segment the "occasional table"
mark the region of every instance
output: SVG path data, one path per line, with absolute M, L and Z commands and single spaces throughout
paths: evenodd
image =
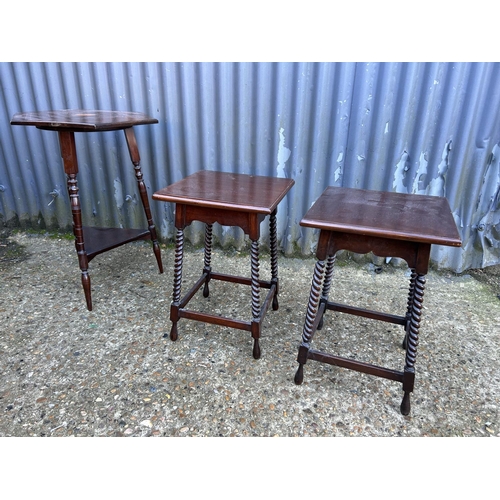
M 170 310 L 171 327 L 170 338 L 174 342 L 178 337 L 177 322 L 183 318 L 249 331 L 254 340 L 253 357 L 257 360 L 261 355 L 259 343 L 262 322 L 271 302 L 273 310 L 278 310 L 278 273 L 276 217 L 278 205 L 294 184 L 294 180 L 289 179 L 211 171 L 200 171 L 154 193 L 153 200 L 175 203 L 176 246 L 175 251 L 173 298 Z M 239 226 L 251 239 L 251 277 L 233 276 L 212 271 L 211 264 L 212 242 L 212 231 L 214 222 L 227 226 Z M 218 280 L 251 286 L 251 307 L 252 317 L 250 321 L 219 316 L 187 309 L 188 303 L 203 285 L 203 297 L 209 297 L 209 284 L 210 280 Z M 205 223 L 204 264 L 201 276 L 185 295 L 181 298 L 181 291 L 184 239 L 183 230 L 195 220 Z M 269 215 L 271 267 L 271 281 L 259 280 L 259 250 L 260 224 Z M 269 290 L 261 307 L 260 301 L 260 287 Z
M 163 272 L 160 249 L 152 217 L 146 188 L 140 164 L 140 157 L 133 127 L 138 125 L 155 124 L 159 121 L 142 113 L 114 111 L 90 110 L 56 110 L 54 111 L 24 112 L 15 114 L 11 121 L 12 125 L 34 126 L 40 129 L 58 132 L 60 146 L 64 169 L 67 176 L 67 184 L 73 219 L 73 230 L 75 237 L 75 244 L 81 271 L 81 277 L 88 310 L 92 310 L 91 285 L 88 270 L 88 264 L 96 255 L 130 242 L 140 240 L 151 240 L 159 271 Z M 90 132 L 115 131 L 123 129 L 129 152 L 135 171 L 140 196 L 148 224 L 148 229 L 102 228 L 82 226 L 81 209 L 77 179 L 78 165 L 74 132 Z
M 300 225 L 320 230 L 316 256 L 317 260 L 314 271 L 301 342 L 297 360 L 299 364 L 294 380 L 297 385 L 303 382 L 303 368 L 308 359 L 354 370 L 402 383 L 404 394 L 400 409 L 403 415 L 410 414 L 410 395 L 414 387 L 416 357 L 424 291 L 431 247 L 434 244 L 459 247 L 461 242 L 448 202 L 446 198 L 431 196 L 335 187 L 328 187 L 301 220 Z M 406 261 L 411 271 L 406 313 L 403 317 L 332 302 L 328 300 L 336 254 L 340 250 L 346 250 L 361 254 L 372 252 L 379 257 L 399 257 Z M 404 370 L 398 371 L 311 349 L 311 345 L 315 331 L 322 328 L 326 309 L 401 325 L 405 332 L 403 347 L 406 351 Z

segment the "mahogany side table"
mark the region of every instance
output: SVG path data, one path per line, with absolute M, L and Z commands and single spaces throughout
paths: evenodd
M 294 380 L 297 385 L 303 383 L 303 366 L 309 359 L 373 375 L 402 383 L 404 394 L 400 409 L 403 415 L 410 414 L 410 394 L 414 389 L 415 366 L 424 290 L 428 268 L 431 244 L 461 247 L 461 242 L 447 199 L 440 197 L 365 190 L 337 187 L 328 187 L 301 220 L 300 225 L 320 229 L 316 257 L 316 261 L 304 327 L 297 360 L 299 364 Z M 335 303 L 328 300 L 336 254 L 339 250 L 348 250 L 362 255 L 371 252 L 380 257 L 399 257 L 406 261 L 411 270 L 411 274 L 406 313 L 403 317 Z M 405 332 L 403 347 L 406 351 L 404 370 L 398 371 L 311 349 L 310 347 L 315 331 L 321 329 L 326 309 L 401 325 Z
M 278 272 L 276 222 L 277 206 L 295 183 L 292 179 L 257 176 L 211 171 L 200 171 L 154 193 L 152 198 L 159 201 L 175 203 L 176 246 L 175 251 L 173 298 L 170 311 L 171 326 L 170 339 L 174 342 L 178 337 L 177 322 L 183 318 L 249 331 L 254 339 L 253 357 L 258 360 L 261 354 L 259 343 L 262 321 L 271 302 L 274 311 L 278 309 Z M 211 268 L 212 230 L 215 221 L 222 225 L 240 227 L 251 238 L 251 279 L 213 272 Z M 210 280 L 219 280 L 251 286 L 251 302 L 252 318 L 250 322 L 189 310 L 185 307 L 203 284 L 203 297 L 209 297 L 209 284 Z M 202 275 L 187 293 L 181 299 L 181 291 L 184 236 L 183 230 L 195 220 L 205 223 L 204 264 Z M 269 215 L 271 266 L 271 281 L 259 280 L 259 253 L 258 242 L 260 234 L 260 223 Z M 260 302 L 260 288 L 270 289 L 261 308 Z
M 88 310 L 92 310 L 91 287 L 88 264 L 96 255 L 133 241 L 142 240 L 151 240 L 159 271 L 163 272 L 160 249 L 151 213 L 147 192 L 140 165 L 140 157 L 133 126 L 158 123 L 159 121 L 142 113 L 94 110 L 57 110 L 55 111 L 25 112 L 15 114 L 11 121 L 12 125 L 34 126 L 40 129 L 54 131 L 58 133 L 64 169 L 67 176 L 67 184 L 73 219 L 73 230 L 75 237 L 75 244 L 81 271 L 81 277 Z M 124 130 L 129 152 L 135 171 L 140 196 L 148 224 L 148 229 L 103 228 L 87 227 L 82 225 L 81 209 L 77 179 L 78 165 L 74 132 L 116 131 Z

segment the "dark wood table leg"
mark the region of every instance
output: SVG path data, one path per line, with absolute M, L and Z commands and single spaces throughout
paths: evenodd
M 205 227 L 205 233 L 204 256 L 204 267 L 203 272 L 206 276 L 203 292 L 203 295 L 206 299 L 209 295 L 209 283 L 211 276 L 211 255 L 212 251 L 213 229 L 213 224 L 207 223 Z
M 148 228 L 150 232 L 153 245 L 153 248 L 160 274 L 163 273 L 163 269 L 160 248 L 157 237 L 155 226 L 153 222 L 146 187 L 143 178 L 142 170 L 140 164 L 140 157 L 136 140 L 134 129 L 132 127 L 124 129 L 124 131 L 131 160 L 134 165 L 135 173 L 138 185 L 140 196 L 148 224 Z
M 303 381 L 303 365 L 307 362 L 309 348 L 315 331 L 315 324 L 318 313 L 318 306 L 320 302 L 321 288 L 325 271 L 325 260 L 318 260 L 315 266 L 305 321 L 303 331 L 301 345 L 300 345 L 297 359 L 299 366 L 295 375 L 294 380 L 295 384 L 300 385 Z
M 406 355 L 403 380 L 403 388 L 404 394 L 400 409 L 403 415 L 408 415 L 410 412 L 410 394 L 413 390 L 415 375 L 415 363 L 417 354 L 418 338 L 422 309 L 424 290 L 426 279 L 425 275 L 421 274 L 416 274 L 413 284 L 413 288 L 411 302 L 411 316 L 408 330 L 406 345 Z
M 278 299 L 279 289 L 278 266 L 278 257 L 277 234 L 277 221 L 276 219 L 277 209 L 275 209 L 270 216 L 270 222 L 269 220 L 270 230 L 270 243 L 271 265 L 271 283 L 275 285 L 275 292 L 273 298 L 272 307 L 275 311 L 279 309 L 279 304 Z
M 88 310 L 92 311 L 91 286 L 90 277 L 88 273 L 88 257 L 85 249 L 79 192 L 77 180 L 78 166 L 74 133 L 70 131 L 58 131 L 62 158 L 65 172 L 67 175 L 67 187 L 69 195 L 73 221 L 73 231 L 75 238 L 75 245 L 81 272 L 81 278 Z
M 252 240 L 251 245 L 251 292 L 252 314 L 252 320 L 251 329 L 253 340 L 254 338 L 253 355 L 254 359 L 259 359 L 261 354 L 259 342 L 260 335 L 261 319 L 260 294 L 259 275 L 259 257 L 258 240 Z
M 336 255 L 329 255 L 327 261 L 324 281 L 321 298 L 321 302 L 327 303 L 331 286 Z M 324 316 L 324 311 L 318 325 L 318 330 L 321 330 L 323 326 Z
M 176 234 L 175 262 L 174 265 L 174 280 L 173 295 L 170 313 L 170 318 L 172 322 L 172 325 L 170 333 L 170 339 L 173 341 L 177 340 L 178 336 L 177 323 L 179 319 L 179 310 L 181 298 L 182 271 L 183 259 L 184 234 L 182 229 L 177 229 Z
M 417 276 L 416 270 L 412 268 L 411 271 L 409 290 L 408 297 L 406 317 L 406 321 L 405 334 L 402 345 L 402 349 L 406 349 L 407 345 L 408 329 L 409 329 L 412 311 L 413 305 L 414 292 L 416 276 Z

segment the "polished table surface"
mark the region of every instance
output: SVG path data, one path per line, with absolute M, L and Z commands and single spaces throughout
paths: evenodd
M 143 124 L 153 124 L 158 123 L 158 120 L 138 112 L 111 111 L 101 110 L 54 110 L 16 113 L 11 120 L 11 125 L 31 125 L 41 129 L 56 130 L 91 131 L 100 131 L 121 130 L 125 128 Z
M 192 205 L 211 208 L 222 208 L 228 210 L 267 214 L 271 214 L 295 182 L 291 179 L 212 171 L 199 171 L 177 182 L 154 193 L 153 199 L 161 201 Z
M 378 237 L 451 246 L 461 246 L 461 240 L 447 200 L 442 197 L 377 191 L 329 186 L 301 220 L 300 225 L 331 231 L 360 234 Z

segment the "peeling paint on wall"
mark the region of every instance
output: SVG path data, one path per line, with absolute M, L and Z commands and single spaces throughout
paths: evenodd
M 477 225 L 476 240 L 476 248 L 480 248 L 482 255 L 481 267 L 486 267 L 498 263 L 500 252 L 500 149 L 499 144 L 496 144 L 493 149 L 487 172 L 484 178 L 483 187 L 480 200 L 482 206 L 486 209 L 484 214 L 479 221 Z
M 408 191 L 404 184 L 404 180 L 406 176 L 406 172 L 408 171 L 408 160 L 409 156 L 407 151 L 403 151 L 399 161 L 396 166 L 394 174 L 393 184 L 392 187 L 395 192 L 404 193 Z
M 291 154 L 291 150 L 285 146 L 285 142 L 284 129 L 280 127 L 279 134 L 279 141 L 277 159 L 278 160 L 277 173 L 278 177 L 286 177 L 285 165 L 286 161 L 290 158 Z
M 425 194 L 426 190 L 425 185 L 428 169 L 428 162 L 426 153 L 422 152 L 420 156 L 419 162 L 419 166 L 413 182 L 412 193 L 419 194 Z
M 343 152 L 339 152 L 336 162 L 338 166 L 337 167 L 334 174 L 334 182 L 337 183 L 340 178 L 341 178 L 343 170 L 343 163 L 342 165 L 344 155 Z
M 118 178 L 114 180 L 114 197 L 117 208 L 120 210 L 122 209 L 124 202 L 122 187 L 122 183 L 120 179 L 118 179 Z
M 449 167 L 449 156 L 451 149 L 451 141 L 446 144 L 441 157 L 441 161 L 438 167 L 438 173 L 437 177 L 431 180 L 425 193 L 432 196 L 445 196 L 445 177 Z

